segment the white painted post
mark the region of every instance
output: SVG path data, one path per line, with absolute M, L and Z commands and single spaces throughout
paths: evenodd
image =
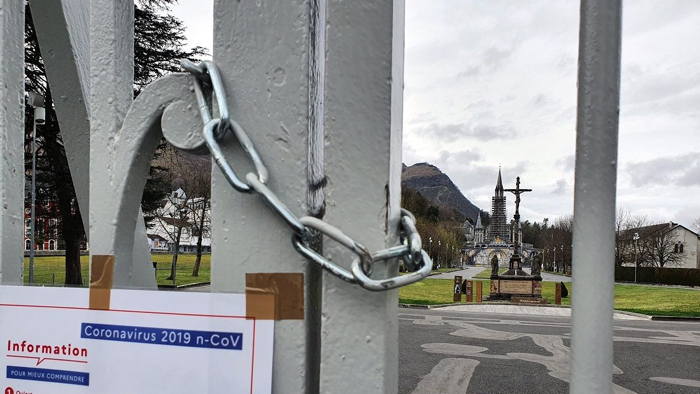
M 621 24 L 621 0 L 582 0 L 581 7 L 579 50 L 577 135 L 576 154 L 573 241 L 573 285 L 577 290 L 572 300 L 573 312 L 571 374 L 570 392 L 579 394 L 588 393 L 612 393 L 613 347 L 613 317 L 615 210 L 620 72 Z
M 248 132 L 271 173 L 268 185 L 296 215 L 309 214 L 323 217 L 374 250 L 396 244 L 400 198 L 400 139 L 402 119 L 403 1 L 374 4 L 318 0 L 296 0 L 276 4 L 215 1 L 214 59 L 226 84 L 231 114 Z M 260 196 L 236 193 L 217 168 L 213 173 L 212 192 L 213 233 L 212 282 L 213 291 L 244 292 L 247 272 L 305 272 L 306 319 L 276 321 L 273 392 L 347 392 L 351 383 L 353 392 L 394 393 L 398 386 L 397 291 L 370 292 L 326 274 L 318 275 L 318 267 L 298 255 L 290 246 L 291 231 L 278 215 L 265 206 Z M 243 174 L 252 168 L 236 143 L 230 138 L 222 143 L 226 158 Z M 324 244 L 325 254 L 348 269 L 352 259 L 330 240 Z M 396 262 L 376 267 L 375 277 L 397 274 Z M 322 297 L 324 320 L 319 319 Z
M 309 118 L 309 0 L 290 0 L 272 3 L 264 2 L 216 0 L 214 4 L 214 60 L 220 70 L 227 92 L 231 117 L 247 130 L 270 173 L 268 185 L 296 215 L 304 216 L 307 193 L 307 145 Z M 319 361 L 307 349 L 310 343 L 307 338 L 319 335 L 316 327 L 309 323 L 318 320 L 308 312 L 315 301 L 308 300 L 312 291 L 307 272 L 311 264 L 295 251 L 291 242 L 292 231 L 279 216 L 268 208 L 259 195 L 245 195 L 234 191 L 218 168 L 213 170 L 212 187 L 212 290 L 221 292 L 245 292 L 245 273 L 268 272 L 304 272 L 306 320 L 278 320 L 275 325 L 273 388 L 274 393 L 297 393 L 314 392 L 308 371 Z M 243 174 L 252 168 L 245 155 L 231 137 L 221 142 L 227 160 Z
M 113 155 L 118 145 L 127 143 L 115 138 L 122 125 L 125 116 L 133 100 L 133 27 L 134 19 L 133 0 L 92 0 L 90 10 L 90 146 L 89 195 L 90 255 L 115 255 L 114 241 L 116 232 L 124 231 L 111 216 L 120 202 L 120 197 L 114 191 L 114 186 L 123 180 L 125 173 L 116 171 L 117 164 Z M 142 215 L 139 208 L 130 262 L 119 262 L 115 264 L 113 285 L 117 288 L 154 288 L 155 284 Z M 107 229 L 99 232 L 100 226 Z
M 329 0 L 327 6 L 327 22 L 325 81 L 325 128 L 326 140 L 325 163 L 328 182 L 326 189 L 326 213 L 324 220 L 341 228 L 344 232 L 373 251 L 398 244 L 397 233 L 400 214 L 401 140 L 403 106 L 404 1 L 352 2 Z M 323 307 L 320 382 L 320 393 L 395 393 L 398 389 L 398 290 L 373 292 L 339 280 L 331 274 L 323 273 Z M 353 256 L 334 242 L 324 242 L 324 254 L 348 270 Z M 389 264 L 377 263 L 372 276 L 377 278 L 398 275 L 398 264 L 394 260 Z
M 24 2 L 15 0 L 0 0 L 0 176 L 0 284 L 22 285 L 24 241 L 23 243 L 24 219 L 24 80 Z

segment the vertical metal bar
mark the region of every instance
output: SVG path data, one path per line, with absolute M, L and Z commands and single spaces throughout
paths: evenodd
M 573 299 L 572 355 L 570 393 L 612 393 L 613 345 L 613 316 L 615 212 L 620 71 L 621 23 L 621 0 L 581 0 L 579 48 L 578 97 L 573 238 L 573 284 L 576 291 Z
M 327 205 L 324 220 L 341 226 L 344 231 L 372 250 L 396 244 L 400 204 L 401 142 L 403 97 L 404 2 L 400 0 L 377 2 L 353 2 L 329 0 L 327 6 L 325 125 L 327 142 L 325 160 L 328 183 L 326 190 Z M 398 290 L 371 292 L 347 283 L 328 273 L 324 273 L 320 393 L 341 393 L 352 392 L 368 394 L 395 393 L 398 389 Z M 325 242 L 324 253 L 339 264 L 350 264 L 352 256 L 332 242 Z M 398 264 L 394 261 L 387 264 L 375 266 L 373 276 L 378 278 L 397 274 Z
M 24 1 L 0 0 L 0 176 L 0 283 L 20 285 L 22 281 L 23 264 L 24 202 L 24 87 L 23 81 L 24 71 Z
M 115 143 L 114 138 L 121 126 L 125 115 L 132 101 L 133 69 L 133 23 L 134 18 L 133 1 L 125 0 L 93 0 L 90 9 L 90 139 L 89 202 L 90 210 L 89 221 L 91 262 L 94 255 L 115 255 L 113 244 L 114 233 L 121 229 L 110 229 L 105 231 L 107 226 L 113 227 L 117 223 L 103 223 L 106 217 L 105 213 L 114 208 L 111 196 L 114 179 L 113 163 L 111 159 Z M 126 287 L 130 275 L 128 266 L 122 262 L 117 261 L 114 270 L 114 287 Z
M 270 172 L 269 186 L 296 215 L 306 214 L 308 193 L 307 176 L 307 155 L 309 132 L 309 92 L 311 77 L 309 71 L 310 0 L 289 0 L 278 2 L 262 2 L 215 0 L 214 5 L 214 58 L 226 87 L 231 117 L 246 129 Z M 310 336 L 318 334 L 318 327 L 312 324 L 318 320 L 311 315 L 315 300 L 310 297 L 310 286 L 309 263 L 292 248 L 290 228 L 256 195 L 242 195 L 234 191 L 218 168 L 212 173 L 212 290 L 244 293 L 246 287 L 245 274 L 260 272 L 304 272 L 306 320 L 277 320 L 275 327 L 273 371 L 273 393 L 313 393 L 313 379 L 307 376 L 314 371 L 313 361 L 307 357 Z M 250 168 L 241 149 L 229 138 L 221 142 L 224 153 L 234 168 Z
M 89 214 L 90 248 L 91 255 L 115 255 L 114 244 L 115 234 L 125 229 L 107 219 L 120 201 L 114 201 L 113 185 L 126 174 L 116 173 L 113 155 L 118 141 L 115 137 L 121 128 L 125 116 L 133 100 L 133 72 L 134 50 L 133 44 L 134 4 L 133 0 L 92 0 L 90 4 L 90 100 L 89 104 L 90 118 Z M 131 261 L 115 261 L 113 285 L 118 288 L 155 288 L 155 280 L 151 273 L 150 250 L 147 242 L 143 217 L 139 206 Z M 79 167 L 83 170 L 81 162 Z

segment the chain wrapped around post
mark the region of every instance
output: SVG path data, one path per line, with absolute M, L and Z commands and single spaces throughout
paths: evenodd
M 216 65 L 208 60 L 197 64 L 183 59 L 182 67 L 192 75 L 195 81 L 194 90 L 203 124 L 203 135 L 206 146 L 227 180 L 235 190 L 244 193 L 256 193 L 262 196 L 266 204 L 278 214 L 293 230 L 292 243 L 297 252 L 339 278 L 372 291 L 380 291 L 404 286 L 422 279 L 429 275 L 432 269 L 432 260 L 422 248 L 422 241 L 415 225 L 415 218 L 409 211 L 401 209 L 400 232 L 402 244 L 378 251 L 372 254 L 361 244 L 355 241 L 336 227 L 318 218 L 307 216 L 298 218 L 266 185 L 269 174 L 254 145 L 243 128 L 229 117 L 224 86 Z M 346 270 L 311 248 L 307 243 L 316 232 L 334 240 L 355 254 L 350 271 Z M 229 130 L 253 163 L 256 173 L 248 173 L 242 180 L 226 159 L 218 143 Z M 370 279 L 374 264 L 399 257 L 411 273 L 384 279 Z M 217 103 L 218 117 L 212 117 L 208 96 L 213 92 Z

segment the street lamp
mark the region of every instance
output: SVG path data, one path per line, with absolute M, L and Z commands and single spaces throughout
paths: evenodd
M 28 97 L 28 102 L 34 109 L 32 140 L 31 148 L 32 154 L 32 169 L 31 194 L 30 243 L 29 270 L 29 284 L 34 284 L 34 269 L 35 247 L 35 242 L 36 214 L 35 210 L 36 200 L 36 135 L 37 125 L 41 125 L 45 123 L 45 118 L 44 97 L 37 93 L 29 92 Z
M 635 245 L 635 261 L 634 278 L 634 282 L 637 283 L 637 279 L 638 259 L 638 245 L 639 235 L 636 231 L 633 236 L 633 238 Z

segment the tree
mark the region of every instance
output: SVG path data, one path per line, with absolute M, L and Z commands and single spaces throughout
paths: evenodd
M 615 239 L 616 243 L 615 252 L 615 265 L 620 266 L 626 263 L 632 263 L 639 262 L 641 258 L 639 241 L 635 245 L 634 238 L 634 234 L 637 233 L 641 236 L 647 233 L 648 219 L 644 216 L 633 216 L 622 207 L 617 214 Z
M 462 230 L 462 224 L 465 219 L 460 215 L 452 210 L 446 210 L 433 205 L 415 190 L 404 188 L 402 192 L 402 206 L 412 212 L 417 220 L 416 227 L 422 238 L 424 247 L 433 260 L 434 267 L 452 265 L 459 261 L 459 254 L 464 241 Z
M 86 237 L 69 169 L 53 104 L 52 97 L 31 16 L 31 10 L 27 4 L 25 24 L 25 80 L 26 90 L 40 93 L 45 96 L 46 124 L 37 128 L 38 157 L 37 184 L 47 200 L 57 201 L 60 233 L 66 250 L 66 285 L 82 285 L 83 281 L 80 271 L 80 242 Z M 176 0 L 140 0 L 135 10 L 135 82 L 135 95 L 144 86 L 165 73 L 178 69 L 178 60 L 185 58 L 192 59 L 205 53 L 201 46 L 186 50 L 185 45 L 184 27 L 181 21 L 165 13 Z M 157 169 L 152 169 L 144 194 L 146 198 L 146 206 L 162 199 L 162 184 L 159 180 L 160 175 Z M 26 116 L 27 122 L 25 129 L 31 133 L 31 116 Z M 26 138 L 27 143 L 32 138 Z
M 616 218 L 615 231 L 615 266 L 621 266 L 624 261 L 623 255 L 624 256 L 629 245 L 629 242 L 623 238 L 624 232 L 628 229 L 629 217 L 629 212 L 623 208 L 619 208 L 617 212 Z
M 196 255 L 192 275 L 196 277 L 198 276 L 201 263 L 202 253 L 202 241 L 205 236 L 209 235 L 211 228 L 210 212 L 211 188 L 211 160 L 195 156 L 190 160 L 186 174 L 186 183 L 191 192 L 190 210 L 194 219 L 192 233 L 197 235 Z
M 168 239 L 173 243 L 174 247 L 171 263 L 171 272 L 168 280 L 176 281 L 176 270 L 183 230 L 192 227 L 188 217 L 189 210 L 187 204 L 187 197 L 182 188 L 168 194 L 165 205 L 157 210 L 154 217 L 161 232 L 166 234 Z
M 209 213 L 211 190 L 210 178 L 211 164 L 209 159 L 179 151 L 167 145 L 161 156 L 155 161 L 156 165 L 168 169 L 168 186 L 176 191 L 167 194 L 164 204 L 159 205 L 151 214 L 159 232 L 165 233 L 167 238 L 174 244 L 174 251 L 171 264 L 171 276 L 167 279 L 174 280 L 182 237 L 184 231 L 188 240 L 193 236 L 197 236 L 197 254 L 193 270 L 193 276 L 198 276 L 202 252 L 202 238 L 210 232 L 210 220 Z
M 676 265 L 682 262 L 684 253 L 679 250 L 677 245 L 678 241 L 675 235 L 671 231 L 663 230 L 646 237 L 640 241 L 641 256 L 639 264 L 647 266 L 656 266 L 662 268 L 669 265 Z
M 56 201 L 58 209 L 57 215 L 59 235 L 62 239 L 66 253 L 65 262 L 65 285 L 82 285 L 82 277 L 80 267 L 80 245 L 85 233 L 61 137 L 50 88 L 47 82 L 44 65 L 40 55 L 36 33 L 32 24 L 30 7 L 26 5 L 25 24 L 25 90 L 43 95 L 46 111 L 44 124 L 37 127 L 37 165 L 36 180 L 38 195 L 37 202 Z M 31 146 L 31 138 L 33 123 L 33 115 L 26 116 L 25 133 L 25 146 Z M 31 170 L 31 149 L 25 149 L 25 167 L 28 174 Z M 30 107 L 26 104 L 26 112 L 31 114 Z

